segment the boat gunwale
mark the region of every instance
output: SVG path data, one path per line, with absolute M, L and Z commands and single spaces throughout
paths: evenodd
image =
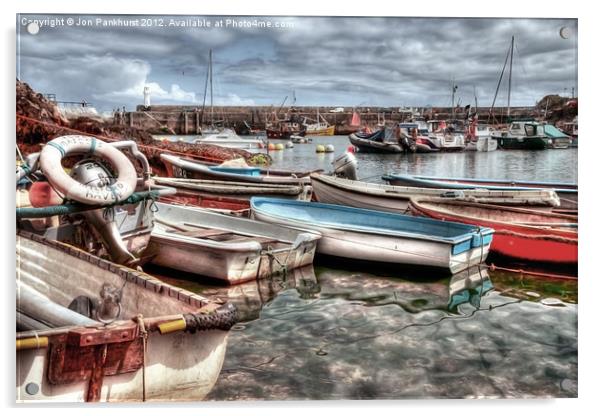
M 243 182 L 262 184 L 264 183 L 301 186 L 306 184 L 310 181 L 308 176 L 297 176 L 293 173 L 290 175 L 270 175 L 260 170 L 261 174 L 256 176 L 211 170 L 210 167 L 199 161 L 190 161 L 180 157 L 162 153 L 160 156 L 161 161 L 175 166 L 181 169 L 187 170 L 195 173 L 209 175 L 207 176 L 218 178 L 243 180 Z
M 157 183 L 161 185 L 176 187 L 204 192 L 222 193 L 226 194 L 231 193 L 254 193 L 264 188 L 268 191 L 275 193 L 280 193 L 290 195 L 296 195 L 303 192 L 303 186 L 294 184 L 276 184 L 272 183 L 264 184 L 248 182 L 240 182 L 222 181 L 198 179 L 174 178 L 157 177 L 152 179 Z
M 212 217 L 232 223 L 228 228 L 208 227 L 214 229 L 220 229 L 225 231 L 231 229 L 233 234 L 243 235 L 251 237 L 271 237 L 283 243 L 293 243 L 298 238 L 298 234 L 293 238 L 286 238 L 282 236 L 281 226 L 273 225 L 274 230 L 265 230 L 265 223 L 249 218 L 238 217 L 225 215 L 200 207 L 192 206 L 182 206 L 159 202 L 155 202 L 159 208 L 157 217 L 161 218 L 160 211 L 161 206 L 165 206 L 167 209 L 171 209 L 189 211 L 193 212 L 197 215 L 211 218 Z M 240 230 L 237 224 L 245 224 L 251 227 L 261 227 L 261 231 L 252 231 Z M 307 230 L 303 234 L 312 234 L 313 239 L 317 240 L 322 236 L 319 232 Z
M 402 191 L 397 190 L 394 188 L 402 188 L 407 189 L 407 194 L 414 194 L 422 192 L 426 190 L 434 192 L 439 191 L 442 193 L 449 192 L 457 192 L 459 189 L 429 188 L 425 188 L 374 183 L 359 181 L 355 181 L 343 178 L 337 178 L 322 174 L 312 174 L 309 178 L 330 186 L 342 188 L 346 190 L 372 196 L 402 199 L 409 199 L 412 197 L 404 195 Z M 528 189 L 516 189 L 516 191 L 509 189 L 498 190 L 478 189 L 465 189 L 472 193 L 464 196 L 450 197 L 450 199 L 459 198 L 506 198 L 514 199 L 512 195 L 504 195 L 505 191 L 513 194 L 518 191 L 520 196 L 525 198 L 541 196 L 542 198 L 546 196 L 551 196 L 552 190 L 530 188 Z M 435 195 L 423 195 L 430 197 L 435 197 Z M 524 192 L 523 196 L 519 192 Z M 350 182 L 358 182 L 356 184 Z
M 530 181 L 506 179 L 494 179 L 472 178 L 443 178 L 434 176 L 416 175 L 408 175 L 418 179 L 423 179 L 444 182 L 448 182 L 454 181 L 458 183 L 475 181 L 476 182 L 481 182 L 498 183 L 502 184 L 507 183 L 512 183 L 532 185 L 524 188 L 533 189 L 546 189 L 536 187 L 536 185 L 543 185 L 547 187 L 551 187 L 563 191 L 578 191 L 578 183 L 560 182 L 538 181 Z M 397 174 L 390 174 L 384 176 L 404 176 Z M 513 188 L 515 186 L 508 186 Z
M 203 314 L 203 310 L 210 312 L 219 305 L 200 295 L 164 282 L 150 275 L 110 261 L 91 254 L 75 246 L 55 240 L 49 240 L 36 234 L 26 231 L 17 229 L 16 236 L 30 240 L 36 243 L 48 246 L 61 252 L 67 256 L 71 256 L 94 265 L 118 276 L 126 282 L 135 284 L 140 289 L 159 296 L 168 296 L 184 304 Z M 135 324 L 132 318 L 119 320 L 108 326 L 99 321 L 97 325 L 71 325 L 43 330 L 17 331 L 15 338 L 19 339 L 31 336 L 41 336 L 43 331 L 70 331 L 76 328 L 85 328 L 103 331 L 110 329 L 115 325 L 126 325 Z M 180 313 L 174 314 L 145 317 L 145 321 L 157 323 L 177 319 L 181 319 L 183 315 L 192 311 L 183 309 Z
M 495 224 L 500 224 L 505 227 L 510 227 L 523 228 L 526 230 L 546 232 L 551 232 L 550 237 L 566 238 L 578 240 L 578 231 L 559 229 L 544 229 L 538 226 L 484 218 L 465 215 L 452 211 L 445 210 L 441 211 L 436 208 L 429 208 L 423 204 L 436 204 L 438 203 L 456 205 L 469 205 L 476 208 L 487 209 L 508 210 L 526 214 L 557 217 L 569 219 L 574 219 L 574 216 L 563 214 L 551 213 L 512 207 L 500 206 L 491 204 L 471 203 L 456 201 L 441 200 L 440 198 L 415 198 L 410 200 L 410 206 L 420 212 L 430 211 L 443 215 L 475 221 L 483 221 Z M 494 228 L 495 233 L 504 232 L 506 230 Z M 532 237 L 536 234 L 528 234 Z

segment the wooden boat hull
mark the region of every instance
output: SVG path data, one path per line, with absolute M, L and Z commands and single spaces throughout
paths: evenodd
M 261 198 L 252 198 L 251 205 L 253 218 L 266 222 L 300 230 L 309 230 L 319 232 L 322 236 L 318 243 L 317 252 L 327 255 L 365 261 L 437 268 L 449 273 L 455 273 L 482 262 L 487 256 L 491 239 L 491 230 L 483 230 L 481 234 L 471 234 L 475 239 L 474 248 L 470 242 L 464 251 L 455 248 L 454 244 L 444 239 L 431 238 L 427 236 L 408 233 L 395 234 L 386 229 L 372 230 L 368 227 L 352 227 L 311 219 L 295 218 L 289 215 L 275 213 L 264 207 L 264 202 L 282 204 L 284 200 Z M 290 211 L 316 208 L 332 210 L 335 215 L 359 215 L 366 218 L 370 216 L 373 218 L 391 216 L 389 220 L 398 220 L 403 216 L 407 222 L 409 217 L 393 214 L 332 205 L 289 201 Z M 453 227 L 453 224 L 445 224 Z
M 352 144 L 358 148 L 360 152 L 369 153 L 402 153 L 403 151 L 402 147 L 398 144 L 386 142 L 380 142 L 361 138 L 354 134 L 349 135 L 349 140 Z
M 382 179 L 390 183 L 391 185 L 441 189 L 456 189 L 460 190 L 475 189 L 504 190 L 512 190 L 521 189 L 525 190 L 534 189 L 546 189 L 554 191 L 558 196 L 560 204 L 558 208 L 562 210 L 578 210 L 578 189 L 577 184 L 545 182 L 515 181 L 484 179 L 462 178 L 449 178 L 426 176 L 398 175 L 391 175 L 385 175 Z
M 326 128 L 314 129 L 307 128 L 306 130 L 306 134 L 310 136 L 333 136 L 335 132 L 335 127 L 336 126 L 332 125 Z
M 298 232 L 241 218 L 235 218 L 192 208 L 175 206 L 167 204 L 157 203 L 158 210 L 155 214 L 156 218 L 173 223 L 192 224 L 199 227 L 199 236 L 171 233 L 159 223 L 154 228 L 149 247 L 143 256 L 145 260 L 161 266 L 225 281 L 230 284 L 236 284 L 268 276 L 312 264 L 317 242 L 320 238 L 320 234 Z M 210 236 L 202 237 L 202 228 L 225 231 L 222 235 L 248 236 L 247 240 L 239 238 L 230 240 L 220 239 L 212 240 Z
M 234 216 L 243 217 L 248 217 L 250 212 L 250 199 L 240 199 L 223 197 L 205 196 L 193 192 L 179 191 L 177 194 L 160 198 L 159 201 L 162 202 L 176 205 L 191 206 L 210 210 Z
M 257 176 L 238 174 L 212 170 L 203 164 L 190 161 L 174 156 L 162 154 L 161 159 L 165 165 L 168 176 L 178 178 L 223 181 L 274 184 L 302 185 L 309 183 L 309 177 L 304 177 L 273 175 L 266 175 L 262 174 Z
M 94 300 L 103 284 L 108 283 L 123 288 L 121 300 L 123 315 L 129 318 L 135 312 L 143 315 L 149 332 L 145 357 L 145 383 L 146 399 L 166 401 L 201 400 L 207 395 L 216 381 L 222 366 L 226 348 L 228 331 L 224 330 L 208 330 L 196 334 L 180 331 L 161 334 L 151 322 L 169 322 L 185 313 L 195 314 L 211 306 L 207 300 L 197 295 L 164 283 L 150 276 L 104 260 L 62 243 L 48 241 L 36 236 L 22 233 L 17 235 L 18 282 L 36 291 L 65 308 L 75 296 L 86 295 Z M 99 323 L 97 328 L 77 326 L 38 331 L 39 337 L 22 338 L 21 348 L 17 342 L 16 369 L 17 402 L 38 402 L 53 401 L 68 402 L 96 400 L 105 401 L 142 401 L 143 393 L 142 346 L 137 330 L 137 324 L 131 321 L 118 321 L 107 327 Z M 102 376 L 93 370 L 102 364 L 95 364 L 104 347 L 106 352 Z M 46 342 L 30 348 L 26 340 L 42 339 Z M 153 318 L 158 313 L 168 313 L 165 318 Z
M 447 194 L 452 199 L 470 201 L 475 201 L 492 204 L 520 206 L 529 205 L 552 206 L 559 204 L 558 197 L 551 191 L 541 190 L 519 191 L 464 190 L 460 191 L 410 187 L 395 186 L 355 181 L 318 174 L 311 175 L 313 193 L 316 201 L 330 204 L 345 205 L 353 207 L 398 213 L 404 213 L 408 208 L 410 199 L 420 197 L 440 197 Z
M 271 184 L 219 181 L 202 180 L 171 178 L 153 178 L 156 184 L 171 187 L 177 189 L 178 194 L 196 195 L 206 198 L 228 198 L 242 201 L 243 200 L 247 201 L 254 196 L 263 196 L 284 198 L 288 199 L 311 200 L 311 185 L 301 185 Z
M 576 217 L 558 214 L 549 214 L 536 211 L 513 208 L 506 208 L 488 205 L 450 202 L 439 199 L 411 200 L 410 208 L 414 214 L 446 221 L 456 221 L 479 226 L 492 228 L 496 231 L 490 251 L 512 258 L 540 263 L 577 264 L 578 258 L 578 237 L 577 232 L 566 229 L 546 228 L 523 224 L 528 223 L 576 223 Z

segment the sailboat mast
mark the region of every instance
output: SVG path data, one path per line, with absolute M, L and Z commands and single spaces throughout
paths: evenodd
M 497 84 L 496 89 L 492 103 L 489 111 L 488 120 L 488 124 L 490 119 L 492 116 L 494 120 L 494 123 L 496 119 L 494 114 L 493 113 L 495 105 L 495 104 L 499 91 L 503 77 L 508 61 L 508 60 L 510 53 L 510 49 L 509 49 L 506 55 L 503 67 Z
M 210 93 L 210 106 L 211 122 L 212 127 L 214 123 L 214 118 L 213 97 L 213 79 L 212 58 L 212 49 L 210 49 L 209 54 L 209 71 Z
M 512 77 L 513 57 L 514 43 L 515 39 L 513 35 L 512 37 L 511 48 L 510 60 L 509 77 L 508 93 L 507 110 L 507 116 L 509 122 L 510 116 L 510 105 L 511 93 Z
M 452 95 L 451 99 L 452 111 L 452 120 L 455 120 L 455 89 L 454 80 L 452 77 Z

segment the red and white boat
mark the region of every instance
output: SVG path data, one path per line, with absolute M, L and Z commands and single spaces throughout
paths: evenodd
M 578 261 L 578 239 L 577 216 L 551 213 L 526 209 L 475 203 L 451 201 L 439 198 L 427 198 L 423 199 L 411 199 L 410 208 L 413 214 L 442 220 L 458 222 L 492 228 L 495 232 L 490 251 L 512 258 L 534 262 L 569 265 L 576 265 Z

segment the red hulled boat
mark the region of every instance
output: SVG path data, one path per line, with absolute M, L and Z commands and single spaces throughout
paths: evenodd
M 519 208 L 502 207 L 493 205 L 452 201 L 440 198 L 430 198 L 426 199 L 411 200 L 410 209 L 414 214 L 442 220 L 452 221 L 493 228 L 495 232 L 490 251 L 516 259 L 540 263 L 571 265 L 576 265 L 578 261 L 578 239 L 577 216 L 551 213 Z

